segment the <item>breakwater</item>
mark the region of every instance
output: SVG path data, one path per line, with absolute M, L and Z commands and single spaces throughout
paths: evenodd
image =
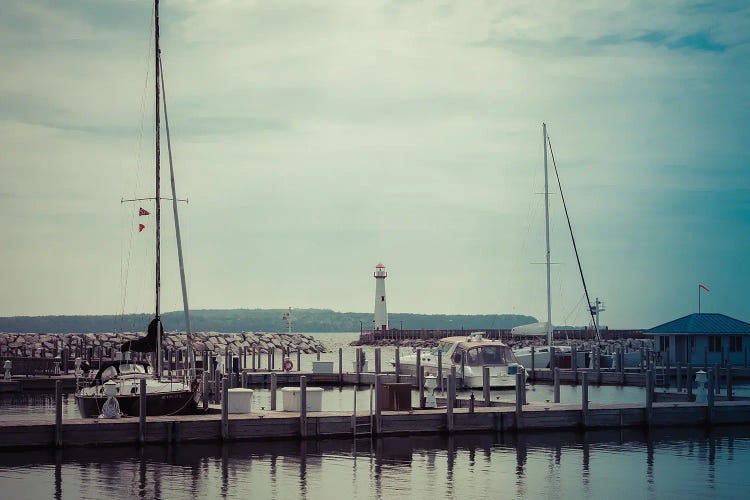
M 100 351 L 105 352 L 107 357 L 113 350 L 119 350 L 119 346 L 126 341 L 142 337 L 146 334 L 139 332 L 124 332 L 122 333 L 77 333 L 55 334 L 21 333 L 0 333 L 0 356 L 17 356 L 43 358 L 52 358 L 59 355 L 63 348 L 72 355 L 80 355 L 90 349 L 94 350 L 93 356 L 98 356 Z M 238 333 L 194 332 L 192 346 L 196 352 L 230 353 L 239 354 L 242 349 L 253 349 L 260 352 L 267 352 L 274 349 L 288 351 L 300 351 L 304 353 L 326 352 L 325 346 L 319 341 L 309 335 L 294 333 L 243 332 Z M 182 332 L 165 332 L 162 345 L 169 350 L 180 350 L 187 348 L 187 335 Z

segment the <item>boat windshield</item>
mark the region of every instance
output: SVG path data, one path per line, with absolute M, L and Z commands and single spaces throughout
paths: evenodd
M 517 361 L 510 347 L 497 345 L 499 346 L 487 346 L 472 348 L 468 350 L 466 359 L 469 366 L 496 365 L 501 365 L 518 362 Z
M 117 369 L 113 366 L 109 366 L 102 371 L 101 376 L 101 381 L 104 382 L 108 380 L 117 376 Z
M 437 350 L 438 350 L 444 354 L 447 354 L 452 348 L 455 344 L 447 342 L 440 342 L 438 345 Z

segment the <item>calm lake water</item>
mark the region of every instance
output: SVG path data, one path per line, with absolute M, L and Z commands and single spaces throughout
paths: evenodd
M 0 499 L 29 498 L 193 498 L 197 497 L 303 499 L 426 497 L 436 498 L 609 498 L 626 495 L 631 498 L 746 498 L 750 483 L 750 427 L 717 427 L 710 431 L 700 428 L 608 431 L 481 434 L 462 436 L 408 436 L 379 439 L 261 442 L 199 445 L 93 448 L 0 452 Z M 0 420 L 51 419 L 55 412 L 52 394 L 0 395 Z M 590 387 L 590 400 L 599 402 L 644 401 L 642 388 Z M 332 350 L 320 359 L 338 361 L 337 347 L 343 346 L 345 363 L 354 359 L 354 349 L 348 346 L 355 334 L 316 334 Z M 324 393 L 324 408 L 347 410 L 353 406 L 354 389 L 329 388 Z M 552 398 L 551 386 L 537 385 L 528 387 L 528 401 L 544 401 Z M 79 418 L 72 394 L 63 398 L 64 418 Z M 580 387 L 562 387 L 562 402 L 580 401 Z M 369 389 L 356 391 L 358 409 L 366 409 L 369 403 Z M 269 391 L 258 389 L 254 406 L 268 406 Z M 513 391 L 493 391 L 493 398 L 513 401 Z M 393 348 L 383 350 L 383 367 L 393 356 Z M 303 369 L 309 369 L 315 356 L 303 358 Z

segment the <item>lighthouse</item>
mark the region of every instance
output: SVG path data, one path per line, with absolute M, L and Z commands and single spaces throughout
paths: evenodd
M 387 273 L 385 267 L 382 263 L 378 263 L 375 268 L 374 274 L 373 275 L 376 281 L 375 294 L 375 302 L 374 311 L 373 330 L 388 330 L 388 320 L 386 303 L 385 284 L 385 278 L 387 277 Z

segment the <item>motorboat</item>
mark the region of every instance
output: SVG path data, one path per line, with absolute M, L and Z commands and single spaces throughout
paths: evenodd
M 511 388 L 516 386 L 516 375 L 520 366 L 511 348 L 501 341 L 484 338 L 484 332 L 475 332 L 465 336 L 457 336 L 440 339 L 438 346 L 430 350 L 420 351 L 420 364 L 424 367 L 425 375 L 439 376 L 438 369 L 438 358 L 442 360 L 443 379 L 449 374 L 452 366 L 456 367 L 457 386 L 467 388 L 483 388 L 483 368 L 488 366 L 490 377 L 490 386 L 497 388 Z M 417 376 L 417 354 L 415 352 L 401 357 L 398 364 L 399 374 Z M 396 366 L 395 360 L 391 363 Z

